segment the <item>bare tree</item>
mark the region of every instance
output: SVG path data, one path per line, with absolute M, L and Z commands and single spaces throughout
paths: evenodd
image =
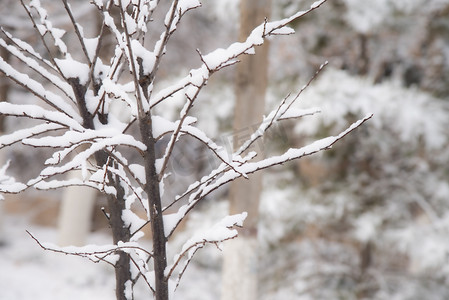
M 294 33 L 286 25 L 320 7 L 326 0 L 315 2 L 310 9 L 295 14 L 288 18 L 273 22 L 264 21 L 251 32 L 246 39 L 205 55 L 198 50 L 201 66 L 192 70 L 182 79 L 156 93 L 152 92 L 158 75 L 158 69 L 166 51 L 169 41 L 187 12 L 200 6 L 197 0 L 174 0 L 165 15 L 164 28 L 152 48 L 144 46 L 145 36 L 151 29 L 153 13 L 161 14 L 157 0 L 137 1 L 123 0 L 93 1 L 103 18 L 102 30 L 96 38 L 86 38 L 82 26 L 76 21 L 71 7 L 67 0 L 62 1 L 82 51 L 82 59 L 75 59 L 62 38 L 64 31 L 53 26 L 46 11 L 38 1 L 25 2 L 20 0 L 38 34 L 46 54 L 40 54 L 29 44 L 13 36 L 3 28 L 0 45 L 35 74 L 39 75 L 42 81 L 33 78 L 15 68 L 4 59 L 0 59 L 0 71 L 41 101 L 42 105 L 30 104 L 0 103 L 0 114 L 9 116 L 31 119 L 30 127 L 0 136 L 0 149 L 18 142 L 33 147 L 43 147 L 51 150 L 52 154 L 44 163 L 38 175 L 24 183 L 17 182 L 2 170 L 0 180 L 0 192 L 17 193 L 32 187 L 45 190 L 81 185 L 93 188 L 105 194 L 108 202 L 107 215 L 111 227 L 113 244 L 107 245 L 64 248 L 42 242 L 30 234 L 44 249 L 81 256 L 111 264 L 115 270 L 117 299 L 133 299 L 133 286 L 142 279 L 158 300 L 169 299 L 169 291 L 175 288 L 196 251 L 206 244 L 217 244 L 237 236 L 236 226 L 242 226 L 246 212 L 228 216 L 206 231 L 187 240 L 174 258 L 167 258 L 167 243 L 181 222 L 199 201 L 221 186 L 241 177 L 245 178 L 258 171 L 327 149 L 371 117 L 367 116 L 353 124 L 338 135 L 325 138 L 297 149 L 291 149 L 281 155 L 255 160 L 257 152 L 244 153 L 276 122 L 315 113 L 317 110 L 298 110 L 291 107 L 302 92 L 286 97 L 263 119 L 261 124 L 241 146 L 230 155 L 195 126 L 196 119 L 189 115 L 201 91 L 212 74 L 237 63 L 240 56 L 254 53 L 254 48 L 263 44 L 267 37 Z M 218 167 L 189 186 L 186 191 L 173 199 L 167 207 L 162 206 L 163 181 L 169 176 L 168 164 L 176 143 L 182 135 L 202 142 L 220 163 Z M 155 109 L 161 102 L 170 101 L 175 94 L 184 95 L 185 103 L 177 121 L 171 121 L 155 114 Z M 115 52 L 106 65 L 99 57 L 106 27 L 116 38 Z M 138 242 L 143 234 L 141 230 L 147 223 L 152 229 L 152 249 L 146 249 Z M 166 135 L 170 138 L 161 156 L 156 156 L 156 143 Z M 117 102 L 125 105 L 119 116 L 113 114 L 110 107 Z M 82 178 L 65 179 L 63 175 L 73 170 L 81 172 Z M 175 203 L 182 203 L 176 212 L 169 214 L 167 209 Z M 144 219 L 137 216 L 136 211 L 139 207 L 147 213 Z M 133 152 L 138 154 L 137 163 L 131 159 Z

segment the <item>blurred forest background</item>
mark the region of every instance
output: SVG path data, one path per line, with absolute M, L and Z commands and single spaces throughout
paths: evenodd
M 296 35 L 271 39 L 267 107 L 303 86 L 322 63 L 329 60 L 329 65 L 300 98 L 300 107 L 320 107 L 323 113 L 274 129 L 264 147 L 266 152 L 273 153 L 339 132 L 349 123 L 370 112 L 374 113 L 374 118 L 329 151 L 266 172 L 260 212 L 259 237 L 261 245 L 260 290 L 261 299 L 449 299 L 449 23 L 449 0 L 330 0 L 318 10 L 295 23 Z M 196 48 L 206 53 L 235 41 L 238 30 L 238 0 L 204 1 L 203 7 L 190 13 L 172 41 L 160 71 L 165 79 L 155 89 L 167 86 L 201 63 Z M 232 118 L 234 103 L 233 68 L 213 77 L 195 109 L 201 129 L 214 136 L 219 144 L 228 145 L 232 139 Z M 8 235 L 11 216 L 25 215 L 27 222 L 56 227 L 60 192 L 44 194 L 30 190 L 25 201 L 22 196 L 9 197 L 4 203 L 3 241 L 5 245 L 0 251 L 6 251 L 14 236 Z M 175 196 L 182 186 L 216 164 L 204 154 L 200 146 L 187 141 L 172 163 L 173 175 L 167 192 Z M 35 45 L 38 52 L 40 45 L 18 0 L 1 0 L 0 5 L 0 24 Z M 185 235 L 196 226 L 206 226 L 216 215 L 225 214 L 227 190 L 220 190 L 190 218 L 185 228 Z M 7 150 L 6 156 L 13 161 L 11 167 L 18 179 L 32 177 L 34 163 L 46 159 L 43 152 L 16 147 Z M 308 7 L 314 1 L 298 0 L 277 0 L 273 2 L 271 19 L 278 19 Z M 86 1 L 72 1 L 77 17 L 87 31 L 97 32 L 95 8 Z M 204 274 L 220 274 L 221 254 L 215 249 L 203 251 L 195 262 Z M 42 1 L 54 23 L 70 31 L 70 25 L 59 1 Z M 21 89 L 2 78 L 0 100 L 28 97 Z M 174 99 L 157 112 L 172 119 L 181 109 L 182 102 Z M 105 230 L 106 222 L 97 208 L 93 231 Z M 2 130 L 7 132 L 21 127 L 22 120 L 8 119 Z M 203 299 L 213 299 L 216 292 L 212 291 Z M 1 55 L 5 60 L 8 54 L 2 51 Z M 181 286 L 180 293 L 189 293 Z

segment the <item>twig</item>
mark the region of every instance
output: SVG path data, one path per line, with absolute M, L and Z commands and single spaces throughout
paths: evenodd
M 46 246 L 39 241 L 34 235 L 27 230 L 26 229 L 27 234 L 43 249 L 49 251 L 57 253 L 60 253 L 68 255 L 82 256 L 88 258 L 88 256 L 93 255 L 107 254 L 108 255 L 112 254 L 117 251 L 130 250 L 138 250 L 143 252 L 149 256 L 150 257 L 154 256 L 150 252 L 141 247 L 128 245 L 122 246 L 115 245 L 109 249 L 105 250 L 95 251 L 89 251 L 79 252 L 73 251 L 63 250 L 63 248 L 58 249 L 57 247 L 54 248 Z
M 197 90 L 192 100 L 187 97 L 187 100 L 181 113 L 181 117 L 178 122 L 178 125 L 176 129 L 172 135 L 166 149 L 163 159 L 163 163 L 161 169 L 159 173 L 159 182 L 163 177 L 166 169 L 168 165 L 169 160 L 173 151 L 175 144 L 177 141 L 179 137 L 180 132 L 185 120 L 187 117 L 190 110 L 193 106 L 193 102 L 196 98 L 200 91 L 203 86 L 202 84 L 200 87 L 197 87 Z
M 69 3 L 68 5 L 67 0 L 62 0 L 65 9 L 69 17 L 74 28 L 75 32 L 77 36 L 83 52 L 86 58 L 89 63 L 89 67 L 91 67 L 92 61 L 90 60 L 88 52 L 84 41 L 84 37 L 82 35 L 80 31 L 79 25 L 76 21 L 74 17 L 71 9 Z
M 297 99 L 298 99 L 305 89 L 309 87 L 310 85 L 317 77 L 328 63 L 327 61 L 319 67 L 319 68 L 303 87 L 299 91 L 286 107 L 282 109 L 290 95 L 290 94 L 283 98 L 283 99 L 278 106 L 272 113 L 273 115 L 269 122 L 269 123 L 266 127 L 263 122 L 259 127 L 253 134 L 250 139 L 243 144 L 233 155 L 241 155 L 245 151 L 256 141 L 277 121 L 284 115 Z
M 322 139 L 302 148 L 296 149 L 290 149 L 292 150 L 296 150 L 294 154 L 288 151 L 282 155 L 270 158 L 253 163 L 246 163 L 246 174 L 251 174 L 264 169 L 277 165 L 283 164 L 290 161 L 314 154 L 320 151 L 329 149 L 337 142 L 371 118 L 374 115 L 369 115 L 364 118 L 354 123 L 348 128 L 337 136 L 330 137 Z M 182 216 L 175 225 L 167 236 L 167 238 L 171 236 L 174 231 L 180 223 L 184 216 L 190 212 L 199 201 L 220 187 L 240 177 L 239 173 L 228 173 L 232 171 L 228 171 L 224 174 L 211 185 L 207 184 L 201 188 L 198 189 L 195 193 L 191 194 L 188 206 L 183 209 Z M 316 142 L 317 147 L 310 147 Z
M 101 210 L 104 215 L 109 222 L 110 220 L 110 214 L 109 214 L 106 212 L 104 207 L 101 207 Z
M 140 278 L 140 274 L 144 279 L 144 280 L 149 288 L 153 293 L 153 294 L 155 293 L 155 289 L 152 286 L 147 277 L 144 273 L 143 271 L 147 271 L 148 270 L 144 270 L 142 271 L 139 265 L 131 255 L 129 256 L 131 261 L 134 265 L 139 271 L 139 276 Z M 136 283 L 136 279 L 138 279 L 138 277 L 137 276 L 133 283 L 134 284 Z
M 27 13 L 43 44 L 49 56 L 50 60 L 54 66 L 58 71 L 58 72 L 62 78 L 64 78 L 67 82 L 67 79 L 56 62 L 54 57 L 47 43 L 44 38 L 44 35 L 42 35 L 38 28 L 38 26 L 33 17 L 29 7 L 28 6 L 24 4 L 23 0 L 19 0 Z

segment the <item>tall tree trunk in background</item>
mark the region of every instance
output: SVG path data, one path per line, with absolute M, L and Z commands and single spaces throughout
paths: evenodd
M 249 212 L 244 224 L 244 228 L 240 230 L 238 238 L 227 242 L 225 246 L 223 273 L 222 300 L 235 300 L 239 299 L 252 300 L 258 299 L 257 293 L 258 269 L 258 252 L 257 231 L 259 215 L 259 201 L 262 188 L 262 173 L 258 172 L 250 176 L 249 180 L 241 179 L 232 182 L 230 190 L 230 214 L 236 214 L 244 211 Z M 254 130 L 256 125 L 260 123 L 263 115 L 267 82 L 268 56 L 268 45 L 256 48 L 256 55 L 247 55 L 237 66 L 235 89 L 236 98 L 234 124 L 234 149 L 238 148 L 241 144 Z M 256 26 L 260 25 L 269 16 L 271 8 L 271 0 L 242 0 L 240 4 L 240 24 L 239 39 L 244 40 Z M 257 150 L 260 158 L 263 154 L 263 144 L 257 143 L 252 150 Z
M 83 186 L 70 186 L 64 190 L 59 216 L 58 231 L 58 244 L 61 246 L 69 246 L 67 245 L 81 246 L 86 244 L 86 240 L 91 228 L 93 211 L 96 195 L 96 191 L 95 189 Z M 68 176 L 69 180 L 73 178 L 81 178 L 81 171 L 72 171 Z

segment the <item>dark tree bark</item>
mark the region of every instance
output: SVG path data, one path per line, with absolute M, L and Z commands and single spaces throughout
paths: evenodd
M 110 182 L 112 179 L 117 190 L 117 197 L 111 196 L 113 195 L 108 196 L 108 205 L 110 213 L 110 223 L 113 239 L 113 243 L 116 244 L 121 241 L 127 243 L 130 239 L 130 233 L 129 228 L 126 227 L 122 219 L 122 213 L 125 208 L 124 192 L 118 180 L 115 180 L 111 174 L 108 175 Z M 120 251 L 118 254 L 119 258 L 115 265 L 116 289 L 116 300 L 128 300 L 125 296 L 125 283 L 132 280 L 130 269 L 130 257 L 126 252 Z
M 167 266 L 166 249 L 166 239 L 164 229 L 162 209 L 159 187 L 159 179 L 155 165 L 155 142 L 152 131 L 152 119 L 149 111 L 140 121 L 140 130 L 142 141 L 147 147 L 147 151 L 144 154 L 144 165 L 146 173 L 146 178 L 145 191 L 148 197 L 150 213 L 151 226 L 153 237 L 153 254 L 155 277 L 156 300 L 168 300 L 168 281 L 165 277 L 164 273 Z
M 130 240 L 131 234 L 128 227 L 126 227 L 122 217 L 122 213 L 125 207 L 124 191 L 119 179 L 109 172 L 108 175 L 109 184 L 115 187 L 116 191 L 116 196 L 110 195 L 107 196 L 109 215 L 109 222 L 112 233 L 113 243 L 116 244 L 119 242 L 127 242 Z M 115 265 L 116 289 L 116 300 L 128 300 L 125 296 L 125 290 L 126 282 L 132 281 L 132 278 L 130 270 L 130 257 L 126 252 L 118 251 L 119 258 Z M 96 160 L 98 165 L 103 166 L 108 163 L 108 154 L 103 151 L 96 153 Z

